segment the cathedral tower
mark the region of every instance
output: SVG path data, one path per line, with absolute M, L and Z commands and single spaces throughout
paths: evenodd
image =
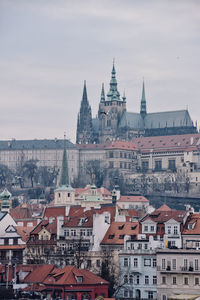
M 145 117 L 147 113 L 146 106 L 145 89 L 144 84 L 144 80 L 143 83 L 142 94 L 141 103 L 140 110 L 140 114 L 144 120 L 144 116 Z
M 84 144 L 93 143 L 93 134 L 92 117 L 91 108 L 88 101 L 87 94 L 86 86 L 86 82 L 85 80 L 84 85 L 83 94 L 81 104 L 80 111 L 78 115 L 77 122 L 77 126 L 76 143 L 80 144 Z
M 113 62 L 113 66 L 111 74 L 110 87 L 109 91 L 107 95 L 107 98 L 105 100 L 104 86 L 102 86 L 101 98 L 100 100 L 98 116 L 99 118 L 99 141 L 100 143 L 104 143 L 110 141 L 115 140 L 118 136 L 119 131 L 118 130 L 119 123 L 123 113 L 126 111 L 126 100 L 125 96 L 122 98 L 120 98 L 120 94 L 118 90 L 117 85 L 115 66 Z

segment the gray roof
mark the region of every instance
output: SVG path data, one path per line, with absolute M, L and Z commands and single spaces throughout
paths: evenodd
M 99 119 L 98 118 L 94 118 L 93 120 L 92 118 L 92 123 L 94 132 L 97 133 L 99 132 Z
M 120 128 L 124 127 L 128 127 L 134 129 L 144 129 L 144 128 L 148 129 L 155 128 L 176 127 L 189 127 L 193 126 L 193 123 L 187 110 L 180 110 L 178 111 L 172 111 L 153 113 L 148 113 L 145 117 L 143 121 L 143 119 L 139 113 L 135 113 L 125 112 L 122 117 L 119 126 Z
M 181 110 L 177 111 L 171 111 L 154 113 L 150 113 L 145 116 L 145 128 L 149 128 L 148 129 L 152 128 L 156 128 L 175 127 L 180 127 L 184 126 L 189 127 L 193 126 L 192 120 L 191 119 L 187 110 Z
M 7 213 L 8 212 L 0 212 L 0 220 L 2 220 Z
M 143 129 L 144 127 L 144 123 L 143 119 L 140 114 L 141 113 L 135 113 L 125 112 L 125 114 L 124 112 L 120 121 L 119 127 L 121 128 L 124 127 L 128 127 L 134 129 Z
M 64 139 L 51 139 L 53 140 L 48 139 L 38 140 L 40 139 L 28 140 L 18 140 L 12 139 L 14 140 L 0 141 L 0 150 L 24 150 L 43 149 L 64 149 Z M 70 141 L 66 140 L 66 148 L 69 149 L 76 149 L 76 146 L 72 143 Z

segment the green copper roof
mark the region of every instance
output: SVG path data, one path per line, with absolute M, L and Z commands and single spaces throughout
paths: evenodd
M 70 186 L 72 185 L 61 185 L 63 186 L 59 186 L 56 190 L 57 191 L 74 191 L 74 189 Z
M 9 200 L 10 199 L 12 195 L 7 189 L 6 187 L 4 190 L 0 195 L 0 199 L 3 200 Z
M 120 94 L 117 89 L 117 81 L 115 76 L 116 74 L 114 63 L 113 64 L 112 73 L 110 74 L 112 74 L 110 82 L 110 89 L 107 95 L 107 101 L 123 101 L 120 98 Z

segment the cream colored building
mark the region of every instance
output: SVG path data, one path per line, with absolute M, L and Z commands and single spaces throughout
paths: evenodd
M 162 250 L 158 250 L 157 253 L 157 300 L 167 300 L 172 296 L 180 294 L 191 295 L 200 295 L 200 251 L 196 250 L 174 249 L 166 249 Z
M 60 170 L 62 162 L 63 151 L 64 147 L 64 140 L 56 139 L 46 139 L 40 140 L 36 139 L 32 140 L 16 140 L 14 139 L 9 141 L 0 141 L 0 164 L 4 164 L 13 170 L 21 166 L 25 162 L 29 160 L 37 160 L 38 167 L 43 166 L 51 167 Z M 71 180 L 77 177 L 78 173 L 79 153 L 75 145 L 69 141 L 66 141 L 66 146 L 68 162 L 68 168 Z

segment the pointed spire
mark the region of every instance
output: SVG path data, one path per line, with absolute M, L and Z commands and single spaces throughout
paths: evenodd
M 125 103 L 126 100 L 125 92 L 124 90 L 123 97 L 122 98 Z
M 66 135 L 64 132 L 64 148 L 63 153 L 62 166 L 61 177 L 60 182 L 60 186 L 69 186 L 69 182 L 68 167 L 67 157 L 66 148 Z
M 111 75 L 110 85 L 110 89 L 107 95 L 107 100 L 110 101 L 115 100 L 120 101 L 120 93 L 118 92 L 117 85 L 116 74 L 114 62 L 113 60 L 113 65 Z
M 141 101 L 140 112 L 140 113 L 143 118 L 145 117 L 147 113 L 146 108 L 146 104 L 145 91 L 144 78 L 143 80 L 142 95 Z
M 86 80 L 84 80 L 84 86 L 83 91 L 82 102 L 88 102 L 87 95 L 86 82 Z
M 101 96 L 101 102 L 105 101 L 105 96 L 104 87 L 104 83 L 102 83 L 102 87 Z

